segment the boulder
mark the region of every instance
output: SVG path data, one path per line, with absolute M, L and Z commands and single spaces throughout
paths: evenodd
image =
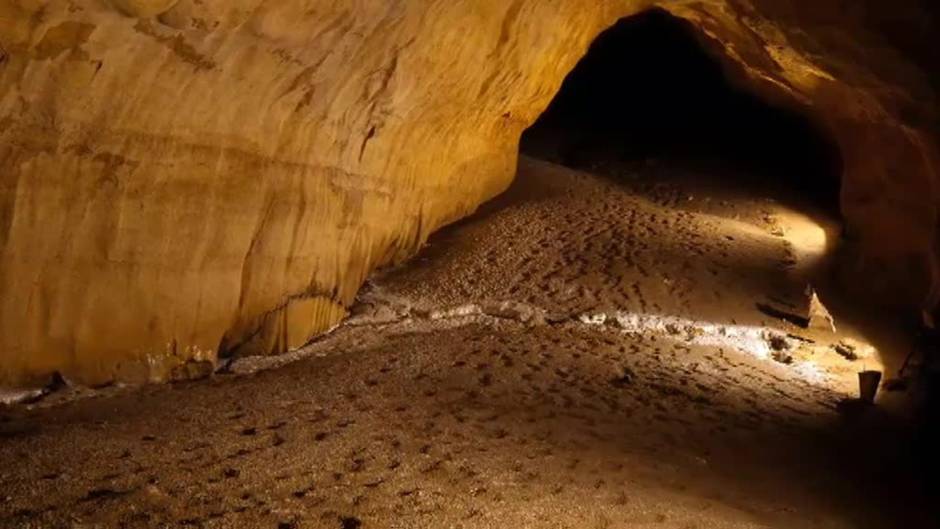
M 817 330 L 835 333 L 836 328 L 834 319 L 819 298 L 815 290 L 809 285 L 806 292 L 808 297 L 807 318 L 807 328 Z

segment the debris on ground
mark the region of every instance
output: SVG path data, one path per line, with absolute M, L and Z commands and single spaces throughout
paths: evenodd
M 766 334 L 765 339 L 770 349 L 770 355 L 772 359 L 780 363 L 788 365 L 792 364 L 794 362 L 794 358 L 790 352 L 794 345 L 783 335 L 777 334 Z
M 817 342 L 812 339 L 792 333 L 787 333 L 787 337 L 804 343 L 810 344 L 814 344 Z
M 771 358 L 776 361 L 785 365 L 789 365 L 793 364 L 794 360 L 793 356 L 788 352 L 784 350 L 775 350 L 771 352 Z
M 854 361 L 858 359 L 858 355 L 856 353 L 855 348 L 843 343 L 833 344 L 832 348 L 835 352 L 846 359 L 850 361 Z
M 871 357 L 875 349 L 871 346 L 857 341 L 850 338 L 845 338 L 838 343 L 831 345 L 832 350 L 847 360 L 854 361 Z
M 806 294 L 809 299 L 807 314 L 807 327 L 811 329 L 821 330 L 835 333 L 836 329 L 834 319 L 819 298 L 815 290 L 812 286 L 807 286 Z
M 791 303 L 775 298 L 770 298 L 769 303 L 756 303 L 756 308 L 761 312 L 767 315 L 793 324 L 803 328 L 831 332 L 836 332 L 834 319 L 819 298 L 813 286 L 808 286 L 804 292 L 805 298 L 799 302 L 803 306 L 797 306 Z
M 778 335 L 770 335 L 767 341 L 773 351 L 785 351 L 790 349 L 791 345 L 784 336 Z
M 635 374 L 629 367 L 624 367 L 621 371 L 621 373 L 613 379 L 611 380 L 611 384 L 617 387 L 623 387 L 632 384 Z

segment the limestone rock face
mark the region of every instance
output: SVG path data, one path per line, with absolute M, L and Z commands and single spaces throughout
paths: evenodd
M 844 161 L 842 209 L 855 242 L 852 272 L 908 304 L 935 304 L 940 295 L 937 246 L 938 130 L 929 40 L 931 19 L 916 0 L 847 2 L 836 0 L 699 0 L 695 1 L 555 0 L 0 0 L 0 384 L 37 384 L 56 371 L 77 382 L 162 380 L 190 361 L 201 366 L 222 354 L 275 353 L 301 344 L 341 320 L 361 283 L 374 268 L 408 258 L 433 230 L 464 215 L 505 188 L 513 177 L 520 133 L 537 118 L 594 38 L 618 19 L 658 5 L 699 28 L 702 44 L 723 62 L 731 79 L 773 102 L 805 111 L 840 144 Z

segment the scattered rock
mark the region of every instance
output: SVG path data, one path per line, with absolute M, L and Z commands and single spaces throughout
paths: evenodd
M 793 343 L 784 335 L 772 333 L 765 333 L 764 338 L 770 349 L 770 355 L 772 359 L 780 363 L 788 365 L 792 364 L 794 360 L 790 352 L 793 347 Z
M 834 319 L 819 298 L 812 286 L 807 286 L 806 293 L 809 299 L 807 314 L 807 327 L 812 329 L 821 330 L 829 332 L 836 332 L 836 328 Z
M 775 351 L 787 351 L 792 347 L 790 342 L 784 336 L 776 335 L 770 335 L 767 341 L 771 348 Z
M 857 355 L 854 348 L 841 343 L 832 346 L 836 353 L 850 361 L 854 361 L 858 359 Z
M 815 340 L 791 333 L 787 333 L 787 337 L 791 339 L 800 341 L 804 343 L 813 344 L 817 343 L 816 342 Z
M 632 384 L 635 374 L 630 368 L 624 367 L 619 375 L 611 380 L 611 384 L 617 387 L 623 387 Z
M 787 351 L 779 350 L 774 350 L 771 354 L 772 359 L 780 363 L 787 365 L 791 365 L 794 361 L 793 357 Z
M 850 338 L 845 338 L 838 343 L 831 346 L 831 349 L 847 360 L 852 361 L 868 358 L 874 353 L 874 347 L 857 341 Z
M 805 296 L 801 307 L 773 298 L 770 303 L 757 303 L 756 306 L 759 311 L 769 316 L 783 320 L 804 328 L 830 332 L 836 332 L 834 319 L 819 298 L 812 286 L 808 286 L 805 291 Z
M 692 326 L 688 326 L 685 328 L 686 336 L 686 341 L 691 342 L 705 334 L 704 329 L 698 327 Z

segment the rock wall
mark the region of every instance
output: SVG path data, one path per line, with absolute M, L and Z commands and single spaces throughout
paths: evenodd
M 913 0 L 890 3 L 905 16 L 887 30 L 876 25 L 878 2 L 745 0 L 653 1 L 625 0 L 0 0 L 0 384 L 40 384 L 56 371 L 80 383 L 156 380 L 188 374 L 187 362 L 213 363 L 219 354 L 272 354 L 297 346 L 340 321 L 360 285 L 374 268 L 406 259 L 439 227 L 465 215 L 507 186 L 514 175 L 519 135 L 540 114 L 595 36 L 621 18 L 658 5 L 699 27 L 703 45 L 723 61 L 731 79 L 773 101 L 803 110 L 838 140 L 845 162 L 843 207 L 857 251 L 852 268 L 865 284 L 909 304 L 922 303 L 937 280 L 938 124 L 927 56 L 903 55 L 916 33 L 895 31 L 929 21 Z

